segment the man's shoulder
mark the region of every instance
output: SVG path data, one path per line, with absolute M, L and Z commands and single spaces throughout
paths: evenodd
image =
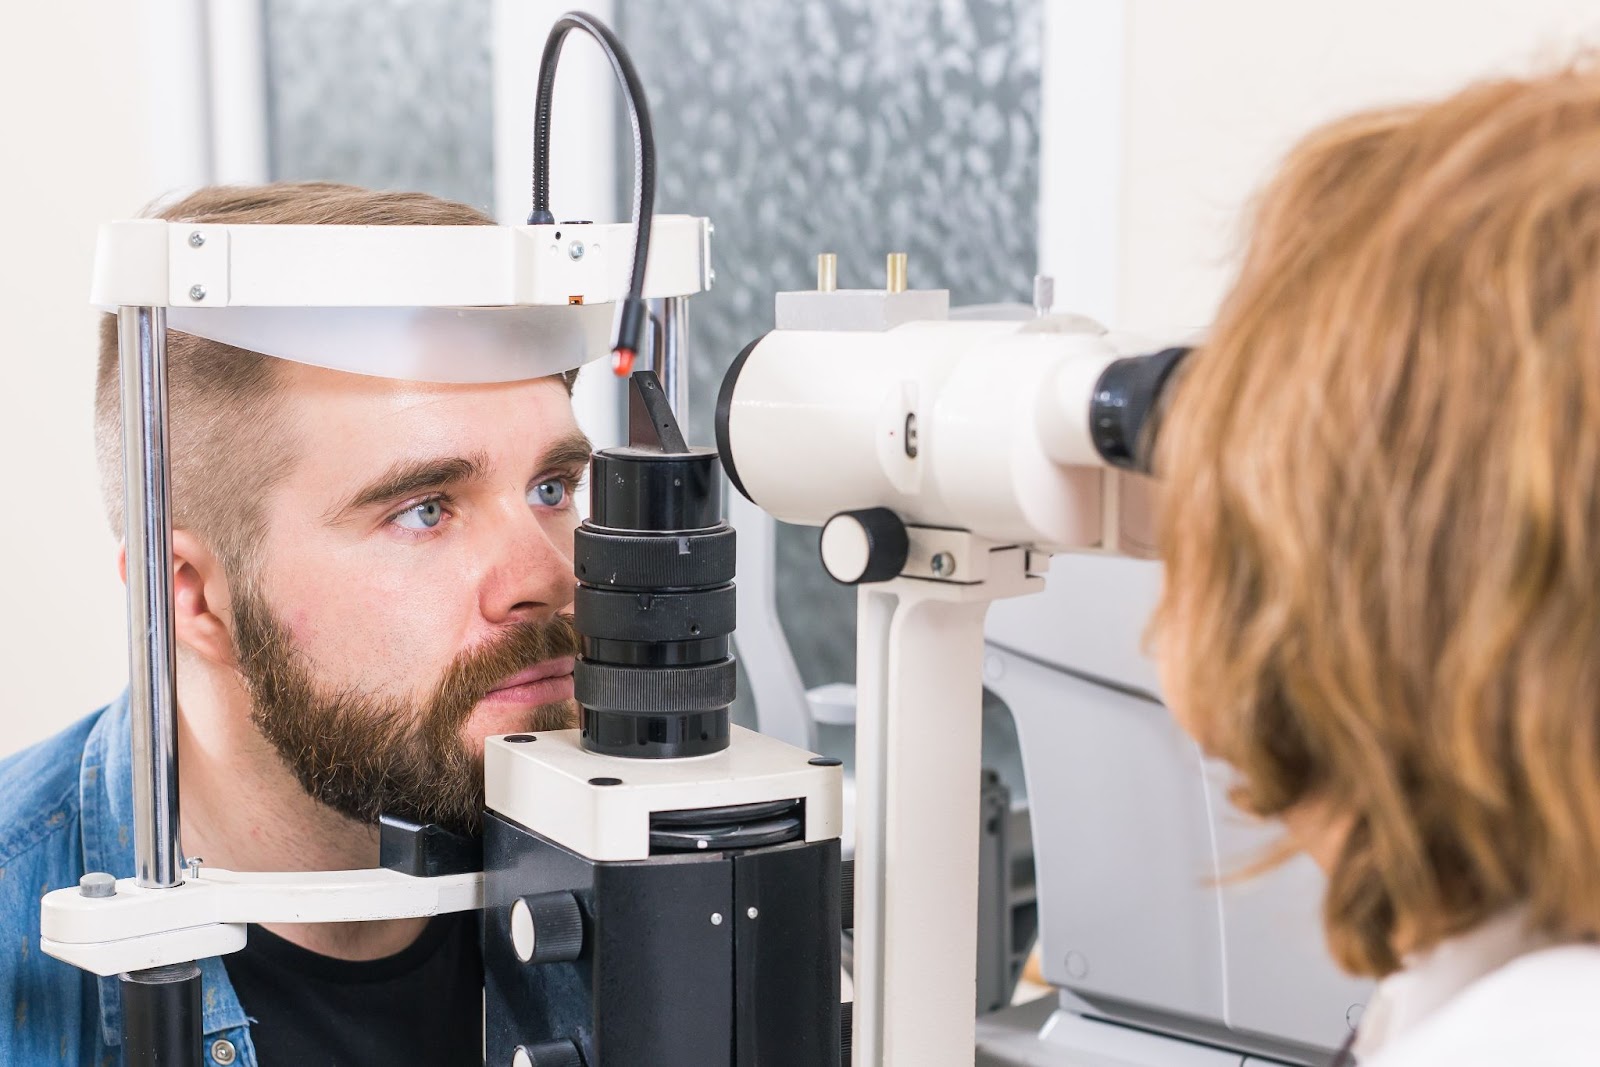
M 53 736 L 0 760 L 0 865 L 8 864 L 50 837 L 61 834 L 76 824 L 80 806 L 80 779 L 84 750 L 93 729 L 109 709 L 103 707 Z

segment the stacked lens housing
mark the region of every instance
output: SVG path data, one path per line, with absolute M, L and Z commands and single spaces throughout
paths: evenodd
M 682 758 L 720 751 L 729 745 L 729 709 L 736 692 L 736 667 L 730 655 L 730 637 L 735 627 L 735 533 L 722 519 L 722 486 L 718 455 L 713 449 L 687 447 L 653 372 L 635 373 L 631 383 L 630 445 L 598 451 L 591 460 L 591 518 L 577 530 L 575 548 L 576 595 L 575 620 L 583 650 L 575 671 L 575 695 L 581 706 L 581 744 L 605 755 L 638 758 Z

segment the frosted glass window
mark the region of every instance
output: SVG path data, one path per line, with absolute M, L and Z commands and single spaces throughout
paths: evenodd
M 908 252 L 911 286 L 950 288 L 953 305 L 1029 300 L 1037 259 L 1041 10 L 1039 0 L 684 0 L 616 0 L 616 23 L 649 93 L 658 151 L 657 209 L 707 215 L 715 221 L 715 288 L 692 302 L 694 437 L 709 441 L 709 398 L 737 351 L 772 325 L 772 292 L 814 286 L 816 253 L 838 253 L 840 287 L 880 287 L 888 251 Z M 813 530 L 786 527 L 780 534 L 779 602 L 806 685 L 853 678 L 854 596 L 822 575 Z M 632 148 L 624 120 L 618 158 L 626 161 Z M 624 197 L 632 171 L 620 165 Z
M 420 190 L 492 210 L 492 84 L 489 0 L 264 0 L 270 175 L 275 179 L 329 179 L 382 189 Z

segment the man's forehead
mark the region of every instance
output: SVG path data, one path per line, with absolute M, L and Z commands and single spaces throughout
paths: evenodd
M 571 401 L 566 386 L 560 375 L 503 382 L 460 383 L 419 381 L 353 373 L 288 361 L 277 361 L 277 372 L 286 392 L 301 399 L 328 402 L 382 402 L 410 404 L 456 400 L 464 402 L 501 400 L 552 391 Z
M 302 365 L 285 367 L 284 388 L 278 399 L 292 410 L 306 459 L 320 455 L 333 466 L 366 468 L 420 455 L 476 454 L 486 467 L 536 456 L 552 442 L 569 437 L 578 430 L 569 394 L 559 377 L 500 383 L 427 383 L 363 376 Z

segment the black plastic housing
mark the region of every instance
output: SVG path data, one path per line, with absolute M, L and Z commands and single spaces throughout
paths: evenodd
M 491 811 L 486 814 L 484 943 L 488 1064 L 510 1063 L 514 1049 L 571 1040 L 592 1067 L 839 1067 L 841 1041 L 839 904 L 840 857 L 838 840 L 664 854 L 629 862 L 594 862 Z M 583 916 L 582 951 L 572 961 L 525 965 L 515 954 L 510 935 L 510 907 L 520 895 L 570 892 Z

